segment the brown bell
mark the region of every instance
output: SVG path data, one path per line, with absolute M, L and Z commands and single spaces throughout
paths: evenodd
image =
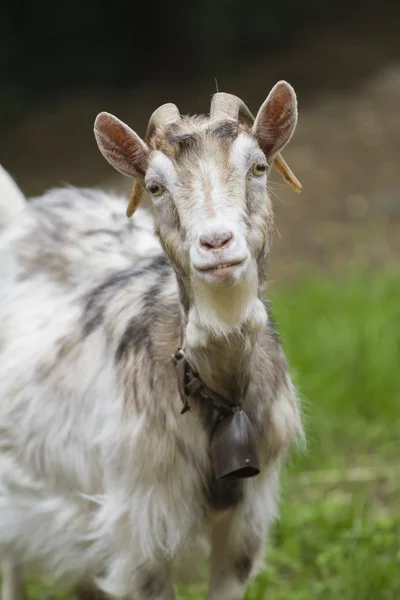
M 214 429 L 211 441 L 211 456 L 213 465 L 217 479 L 234 479 L 252 477 L 260 473 L 260 465 L 258 449 L 252 424 L 246 414 L 243 410 L 237 410 L 234 413 L 221 417 Z

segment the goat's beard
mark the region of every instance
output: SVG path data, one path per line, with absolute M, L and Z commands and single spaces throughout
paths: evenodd
M 265 306 L 260 298 L 259 290 L 258 271 L 256 261 L 250 261 L 247 269 L 241 280 L 234 285 L 225 287 L 221 286 L 215 287 L 193 276 L 191 280 L 191 302 L 185 336 L 187 344 L 193 347 L 206 345 L 210 337 L 215 340 L 220 339 L 227 339 L 233 334 L 242 335 L 247 331 L 256 332 L 267 324 L 267 312 Z

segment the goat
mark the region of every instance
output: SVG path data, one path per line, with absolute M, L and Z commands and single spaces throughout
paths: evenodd
M 209 116 L 181 116 L 175 104 L 163 105 L 154 112 L 144 141 L 126 125 L 108 113 L 100 113 L 95 122 L 95 136 L 101 152 L 113 167 L 137 181 L 127 213 L 133 214 L 144 187 L 150 192 L 155 218 L 139 206 L 132 220 L 125 218 L 126 199 L 96 190 L 65 187 L 26 201 L 5 172 L 0 176 L 0 254 L 2 258 L 0 283 L 0 556 L 3 560 L 3 600 L 23 600 L 23 569 L 29 568 L 66 584 L 83 598 L 99 592 L 107 597 L 168 600 L 174 599 L 173 582 L 197 563 L 198 549 L 210 554 L 209 600 L 235 600 L 243 597 L 248 582 L 259 570 L 269 528 L 277 514 L 280 466 L 288 448 L 303 435 L 298 401 L 269 308 L 262 291 L 273 230 L 273 210 L 267 191 L 267 176 L 273 161 L 290 182 L 297 184 L 279 153 L 293 135 L 297 119 L 297 99 L 291 86 L 282 80 L 276 84 L 254 118 L 240 99 L 220 92 L 213 97 Z

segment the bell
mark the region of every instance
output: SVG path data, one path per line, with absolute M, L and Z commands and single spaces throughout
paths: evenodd
M 246 414 L 243 410 L 238 410 L 233 413 L 222 417 L 218 420 L 214 429 L 211 441 L 211 457 L 215 473 L 217 479 L 227 479 L 231 480 L 256 476 L 260 471 L 260 465 L 258 449 L 252 424 Z

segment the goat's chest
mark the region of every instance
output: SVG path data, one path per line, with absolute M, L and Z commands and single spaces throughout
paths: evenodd
M 246 484 L 246 480 L 242 479 L 232 480 L 216 478 L 215 472 L 210 449 L 212 434 L 210 426 L 201 420 L 193 434 L 177 440 L 180 456 L 177 457 L 177 462 L 181 465 L 176 467 L 176 473 L 181 473 L 191 474 L 191 482 L 196 491 L 196 498 L 202 505 L 202 511 L 206 513 L 210 510 L 224 510 L 235 507 L 243 498 Z M 182 457 L 185 464 L 182 466 Z M 192 415 L 188 415 L 189 421 Z
M 208 477 L 207 486 L 205 493 L 205 499 L 207 506 L 213 510 L 224 510 L 233 508 L 239 504 L 243 498 L 245 486 L 245 480 L 241 479 L 232 481 L 222 480 L 217 480 L 212 472 Z

